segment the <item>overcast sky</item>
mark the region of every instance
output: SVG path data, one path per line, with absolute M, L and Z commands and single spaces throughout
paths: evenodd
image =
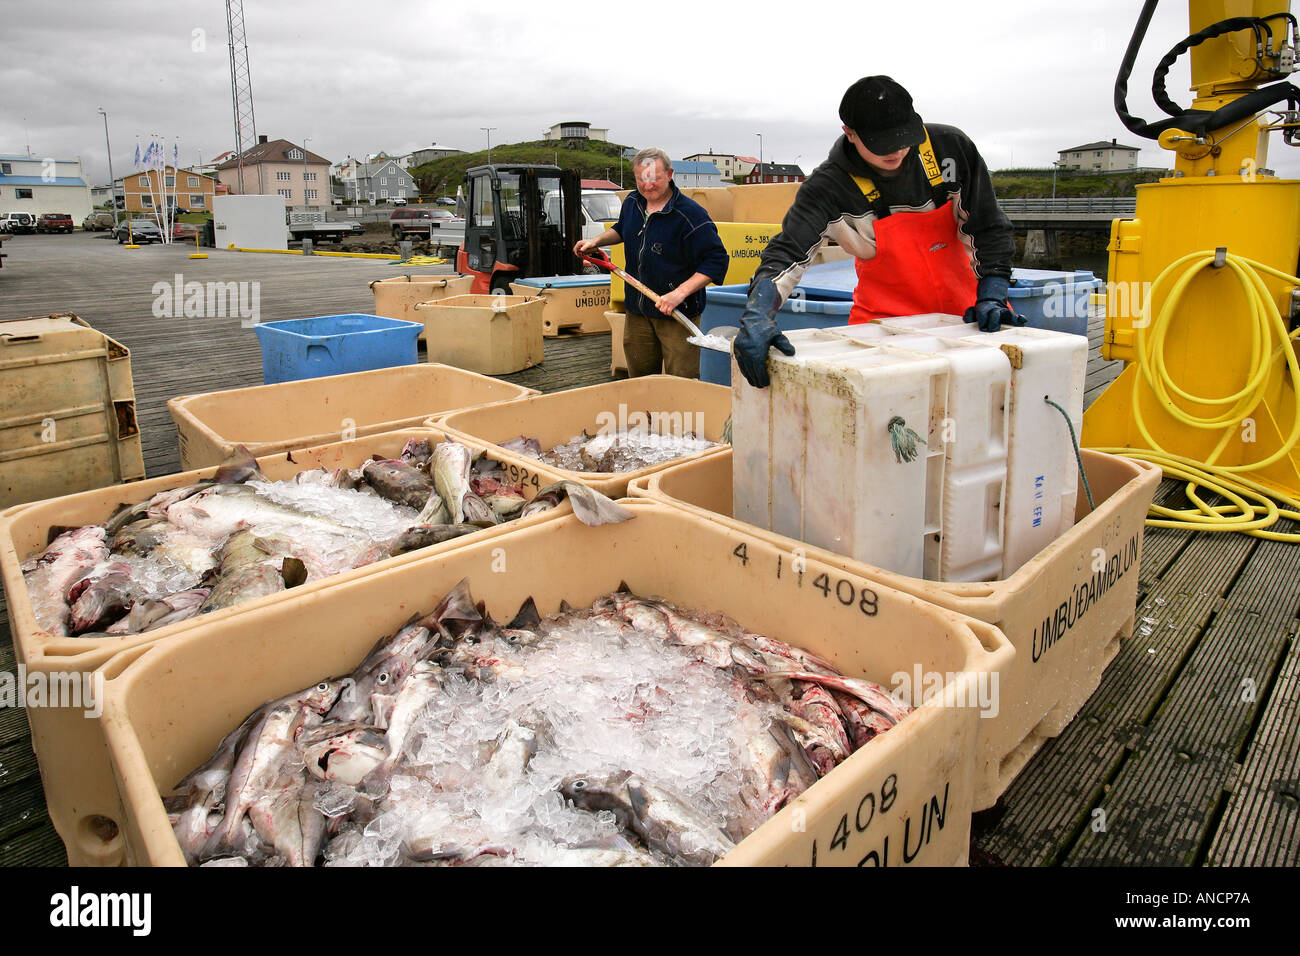
M 1139 165 L 1171 165 L 1170 154 L 1124 130 L 1111 105 L 1115 75 L 1141 4 L 1138 0 L 1010 0 L 793 4 L 656 2 L 575 6 L 510 0 L 363 4 L 336 1 L 243 0 L 258 133 L 302 143 L 333 162 L 382 150 L 394 155 L 432 144 L 470 150 L 484 147 L 486 125 L 495 143 L 536 139 L 559 120 L 583 120 L 608 129 L 611 140 L 638 147 L 659 144 L 674 157 L 709 151 L 757 155 L 761 132 L 763 159 L 814 168 L 838 134 L 837 106 L 844 89 L 860 76 L 885 72 L 908 87 L 924 120 L 958 125 L 971 134 L 991 168 L 1051 165 L 1057 150 L 1102 139 L 1142 147 Z M 210 157 L 234 145 L 224 0 L 67 0 L 61 3 L 6 3 L 0 43 L 1 153 L 80 158 L 95 185 L 108 181 L 101 106 L 108 111 L 116 176 L 132 172 L 136 142 L 179 140 L 183 164 Z M 1187 0 L 1165 0 L 1154 20 L 1130 85 L 1130 111 L 1149 120 L 1160 117 L 1148 91 L 1155 61 L 1187 34 Z M 1273 135 L 1269 165 L 1283 175 L 1300 176 L 1300 152 Z M 1170 76 L 1169 91 L 1183 106 L 1191 102 L 1185 56 Z

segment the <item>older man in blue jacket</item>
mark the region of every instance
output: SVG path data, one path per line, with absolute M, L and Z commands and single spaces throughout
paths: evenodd
M 601 246 L 625 243 L 626 271 L 661 296 L 658 306 L 632 287 L 627 287 L 624 344 L 630 378 L 660 372 L 661 364 L 665 373 L 688 378 L 699 378 L 699 350 L 687 342 L 688 331 L 670 315 L 676 308 L 694 320 L 704 311 L 704 287 L 711 282 L 721 285 L 725 280 L 729 257 L 711 218 L 702 206 L 682 194 L 672 180 L 672 165 L 663 149 L 649 148 L 641 150 L 632 160 L 638 189 L 625 199 L 618 222 L 595 239 L 578 241 L 574 251 L 584 253 Z

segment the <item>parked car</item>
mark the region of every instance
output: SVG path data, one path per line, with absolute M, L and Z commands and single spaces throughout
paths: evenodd
M 395 197 L 391 199 L 391 204 L 395 206 L 404 206 L 407 204 L 407 200 L 403 197 Z
M 74 224 L 70 215 L 65 213 L 45 213 L 38 218 L 36 226 L 37 233 L 57 233 L 61 232 L 72 233 L 74 229 Z
M 400 239 L 410 236 L 428 238 L 432 226 L 433 210 L 421 208 L 394 209 L 389 218 L 391 232 L 394 239 Z
M 444 196 L 436 199 L 435 203 L 440 206 L 446 206 L 455 207 L 457 204 L 457 200 L 453 197 L 448 197 Z
M 163 233 L 156 223 L 147 219 L 133 219 L 120 222 L 114 232 L 115 237 L 120 245 L 133 238 L 136 243 L 151 242 L 163 243 Z
M 115 224 L 113 214 L 109 212 L 94 212 L 83 220 L 82 227 L 83 231 L 111 231 Z
M 32 214 L 24 212 L 12 212 L 4 215 L 0 220 L 0 230 L 13 234 L 28 233 L 34 233 L 36 229 L 36 219 Z
M 194 241 L 199 229 L 195 225 L 188 223 L 173 223 L 171 232 L 173 241 Z
M 435 208 L 428 211 L 431 217 L 430 224 L 432 228 L 440 228 L 446 226 L 463 226 L 465 221 L 463 217 L 458 216 L 453 212 L 444 208 Z

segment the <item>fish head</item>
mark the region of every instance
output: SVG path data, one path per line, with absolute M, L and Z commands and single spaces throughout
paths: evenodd
M 344 681 L 340 679 L 333 679 L 320 682 L 300 694 L 297 699 L 305 709 L 320 715 L 327 713 L 340 697 L 344 686 Z
M 633 775 L 628 771 L 591 773 L 566 777 L 560 782 L 559 789 L 561 794 L 579 808 L 595 811 L 603 810 L 630 813 L 631 807 L 626 788 L 627 780 Z

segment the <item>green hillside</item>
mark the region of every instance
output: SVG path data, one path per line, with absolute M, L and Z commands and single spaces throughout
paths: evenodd
M 1153 182 L 1169 174 L 1160 172 L 1136 172 L 1121 174 L 1101 175 L 1058 173 L 1055 183 L 1056 198 L 1095 197 L 1131 197 L 1136 195 L 1136 185 Z M 1023 170 L 1003 170 L 990 173 L 996 194 L 1000 198 L 1044 198 L 1053 196 L 1053 179 L 1050 172 Z
M 616 183 L 621 181 L 630 185 L 633 181 L 631 162 L 620 158 L 627 146 L 601 141 L 590 141 L 581 148 L 568 148 L 564 144 L 545 140 L 492 146 L 491 161 L 497 164 L 509 163 L 550 164 L 577 171 L 582 179 L 609 179 Z M 411 170 L 422 196 L 455 195 L 456 187 L 463 184 L 467 168 L 488 164 L 488 151 L 483 151 L 442 157 Z

